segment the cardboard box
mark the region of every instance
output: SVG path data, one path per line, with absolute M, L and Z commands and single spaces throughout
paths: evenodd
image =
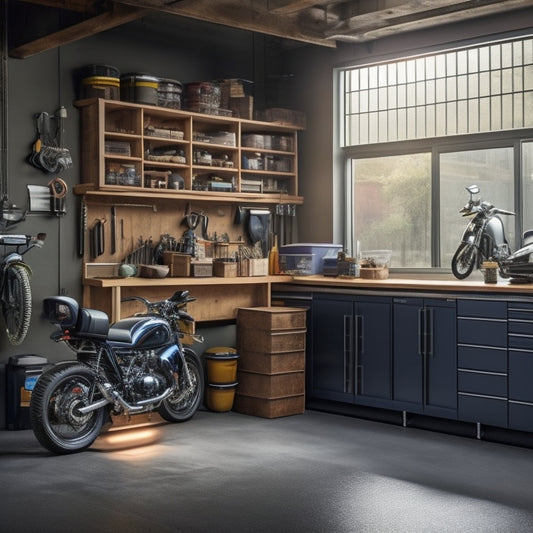
M 245 414 L 267 418 L 274 418 L 299 414 L 303 413 L 305 409 L 305 394 L 279 398 L 265 399 L 236 393 L 234 403 L 233 410 Z
M 302 308 L 282 307 L 256 307 L 252 308 L 239 308 L 237 312 L 237 326 L 240 328 L 247 328 L 255 330 L 275 331 L 286 330 L 305 330 L 306 326 L 306 309 Z
M 249 371 L 268 374 L 287 372 L 300 371 L 305 370 L 305 351 L 298 351 L 282 352 L 274 354 L 263 352 L 257 352 L 249 350 L 244 350 L 239 353 L 239 368 L 244 371 Z
M 305 393 L 305 375 L 304 371 L 287 372 L 276 374 L 265 374 L 241 370 L 237 371 L 237 392 L 244 395 L 267 399 L 291 396 Z

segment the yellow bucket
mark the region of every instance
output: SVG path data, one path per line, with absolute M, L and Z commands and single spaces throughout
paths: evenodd
M 226 347 L 217 347 L 206 350 L 205 355 L 207 366 L 207 375 L 209 383 L 218 384 L 228 384 L 236 381 L 237 377 L 237 361 L 239 357 L 235 349 Z
M 211 410 L 217 412 L 226 412 L 231 410 L 233 406 L 236 386 L 237 386 L 237 382 L 221 384 L 214 384 L 212 383 L 208 384 L 207 393 L 207 407 Z

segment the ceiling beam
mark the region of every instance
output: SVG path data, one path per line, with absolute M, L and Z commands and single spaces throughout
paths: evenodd
M 97 4 L 102 4 L 102 2 L 95 2 L 95 0 L 18 0 L 21 2 L 28 3 L 70 11 L 91 14 L 95 14 L 103 9 L 98 9 Z
M 219 0 L 215 2 L 211 0 L 180 0 L 176 1 L 160 0 L 119 0 L 127 5 L 149 7 L 155 10 L 240 29 L 333 48 L 337 46 L 335 42 L 324 37 L 323 28 L 308 28 L 299 23 L 298 18 L 294 16 L 281 15 L 268 11 L 268 3 L 264 0 Z
M 350 42 L 363 42 L 389 36 L 400 33 L 481 17 L 523 8 L 531 6 L 531 0 L 411 0 L 378 12 L 374 11 L 353 16 L 343 21 L 324 33 L 330 39 Z
M 111 10 L 78 23 L 36 40 L 19 46 L 9 51 L 10 57 L 24 59 L 45 51 L 88 37 L 92 36 L 101 32 L 141 18 L 150 12 L 150 10 L 122 5 L 114 5 Z

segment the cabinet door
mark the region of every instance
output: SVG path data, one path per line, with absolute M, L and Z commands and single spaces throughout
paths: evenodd
M 391 400 L 391 306 L 390 301 L 385 302 L 377 301 L 355 301 L 355 310 L 356 352 L 356 364 L 357 380 L 356 395 Z
M 353 305 L 352 300 L 332 299 L 318 299 L 313 301 L 312 324 L 313 351 L 312 355 L 313 375 L 310 396 L 341 401 L 352 401 L 355 388 L 353 367 L 354 361 L 353 340 Z
M 406 405 L 399 405 L 405 409 L 409 408 L 419 411 L 422 405 L 423 393 L 423 351 L 421 333 L 423 300 L 415 298 L 394 298 L 393 311 L 393 399 Z
M 430 322 L 430 340 L 426 357 L 426 367 L 425 410 L 428 414 L 454 416 L 457 408 L 457 354 L 456 313 L 455 302 L 443 300 L 442 302 L 434 301 L 426 302 L 426 315 Z

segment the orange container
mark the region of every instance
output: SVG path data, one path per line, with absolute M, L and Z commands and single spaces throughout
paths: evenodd
M 207 366 L 207 375 L 209 383 L 218 384 L 224 384 L 236 382 L 237 377 L 237 361 L 239 357 L 235 348 L 221 347 L 217 347 L 206 350 L 205 355 Z

